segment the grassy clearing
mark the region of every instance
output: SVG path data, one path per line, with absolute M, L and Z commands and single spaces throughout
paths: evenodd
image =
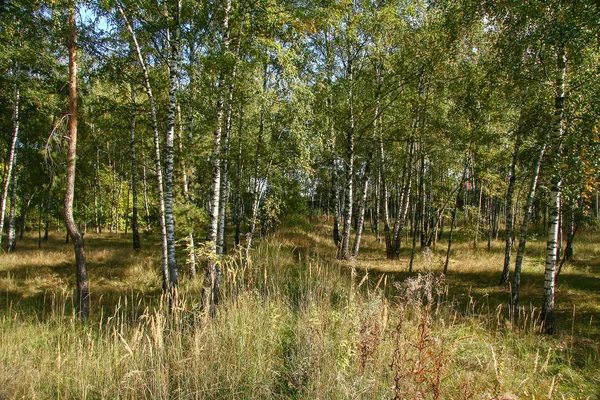
M 559 334 L 552 338 L 538 334 L 544 243 L 532 242 L 524 270 L 522 310 L 516 317 L 506 315 L 507 289 L 495 286 L 502 260 L 502 244 L 474 251 L 465 239 L 457 244 L 447 278 L 439 278 L 445 245 L 442 241 L 432 253 L 418 251 L 414 277 L 406 277 L 406 247 L 401 261 L 385 261 L 383 245 L 367 234 L 358 262 L 344 263 L 331 260 L 333 252 L 325 223 L 285 229 L 259 245 L 253 254 L 252 287 L 248 290 L 248 273 L 235 255 L 224 261 L 224 302 L 208 325 L 202 325 L 199 312 L 200 284 L 182 279 L 182 307 L 169 313 L 161 303 L 158 243 L 148 237 L 140 254 L 131 250 L 128 236 L 86 234 L 92 300 L 92 320 L 84 326 L 74 320 L 72 302 L 74 275 L 71 246 L 57 233 L 40 252 L 33 237 L 20 242 L 18 254 L 3 255 L 0 270 L 0 398 L 282 398 L 511 399 L 516 398 L 599 399 L 600 246 L 591 233 L 578 239 L 575 261 L 562 270 L 557 295 Z

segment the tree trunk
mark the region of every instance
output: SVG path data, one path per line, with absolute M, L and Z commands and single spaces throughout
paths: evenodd
M 161 160 L 160 137 L 158 127 L 158 120 L 155 100 L 153 94 L 150 82 L 149 74 L 135 34 L 122 8 L 118 6 L 119 11 L 129 32 L 135 47 L 138 58 L 143 74 L 146 92 L 149 99 L 154 140 L 154 148 L 155 162 L 157 181 L 160 228 L 161 236 L 161 264 L 163 283 L 162 288 L 165 293 L 169 291 L 170 286 L 167 239 L 167 233 L 165 215 L 165 199 L 163 187 L 162 162 Z
M 364 179 L 362 195 L 359 206 L 358 215 L 358 221 L 357 226 L 352 253 L 352 259 L 357 257 L 360 246 L 361 237 L 364 225 L 364 218 L 367 200 L 368 189 L 370 180 L 371 168 L 371 154 L 369 154 L 368 158 L 365 162 L 364 173 Z
M 99 204 L 98 198 L 100 190 L 99 185 L 100 180 L 99 175 L 99 167 L 100 169 L 99 160 L 99 148 L 96 144 L 96 157 L 94 165 L 94 183 L 93 187 L 94 195 L 94 217 L 96 233 L 101 233 L 100 221 Z
M 213 306 L 219 302 L 220 269 L 218 264 L 217 236 L 218 232 L 219 212 L 221 188 L 221 145 L 223 125 L 224 104 L 223 73 L 221 73 L 217 81 L 216 124 L 213 133 L 213 145 L 211 165 L 212 169 L 212 183 L 210 195 L 210 200 L 209 221 L 206 240 L 210 248 L 210 253 L 207 260 L 207 267 L 205 271 L 204 285 L 202 295 L 202 302 L 205 318 L 212 312 Z M 223 49 L 227 53 L 229 44 L 229 14 L 231 6 L 231 0 L 227 0 L 224 8 L 223 31 Z
M 15 85 L 14 94 L 13 117 L 13 133 L 9 149 L 9 156 L 7 162 L 8 168 L 5 176 L 5 180 L 0 207 L 0 253 L 2 250 L 2 246 L 1 246 L 6 207 L 6 202 L 12 180 L 13 168 L 15 163 L 16 153 L 16 144 L 18 139 L 19 129 L 19 114 L 20 92 L 18 81 Z M 19 69 L 17 66 L 17 72 Z
M 565 80 L 566 70 L 566 53 L 563 45 L 559 45 L 557 53 L 557 60 L 558 74 L 555 85 L 556 91 L 552 131 L 555 156 L 553 164 L 555 168 L 554 176 L 551 179 L 551 187 L 549 199 L 548 227 L 543 298 L 542 315 L 545 334 L 555 334 L 556 328 L 554 305 L 555 301 L 555 272 L 557 260 L 557 246 L 559 223 L 559 213 L 561 201 L 561 190 L 562 182 L 559 169 L 561 152 L 560 140 L 562 139 L 564 127 L 563 122 L 563 117 L 566 88 Z
M 76 275 L 78 296 L 76 305 L 78 317 L 85 323 L 89 315 L 89 286 L 88 281 L 83 237 L 76 226 L 73 216 L 73 204 L 75 189 L 76 157 L 77 141 L 77 90 L 76 86 L 77 74 L 76 29 L 75 5 L 73 0 L 69 7 L 69 24 L 67 46 L 69 54 L 69 114 L 68 133 L 69 139 L 68 143 L 67 164 L 66 191 L 64 200 L 65 218 L 65 222 L 68 233 L 73 240 L 76 263 Z
M 378 169 L 377 176 L 377 180 L 373 189 L 373 207 L 371 221 L 372 230 L 376 237 L 377 242 L 380 242 L 381 238 L 380 237 L 379 223 L 380 213 L 380 197 L 381 175 L 381 171 L 382 170 Z
M 473 247 L 475 249 L 477 248 L 478 240 L 480 225 L 482 207 L 483 193 L 483 188 L 480 181 L 479 196 L 477 214 L 476 221 L 475 234 L 474 238 Z
M 38 249 L 41 249 L 42 247 L 42 243 L 41 224 L 42 218 L 43 200 L 42 202 L 38 207 Z
M 132 220 L 131 224 L 132 232 L 132 241 L 134 250 L 139 250 L 141 247 L 141 242 L 139 233 L 138 214 L 138 188 L 137 175 L 136 144 L 135 138 L 136 128 L 136 115 L 135 92 L 134 85 L 131 81 L 131 165 L 132 169 L 131 178 L 132 204 Z
M 108 160 L 108 165 L 112 170 L 112 182 L 111 193 L 112 195 L 110 213 L 110 222 L 109 229 L 110 233 L 113 233 L 115 229 L 116 210 L 118 207 L 116 204 L 116 191 L 117 193 L 116 184 L 117 178 L 116 167 L 112 161 L 111 163 L 109 143 L 106 143 Z
M 184 158 L 182 133 L 183 127 L 183 122 L 179 103 L 177 106 L 177 111 L 179 123 L 178 136 L 178 150 L 181 161 L 182 175 L 182 186 L 183 198 L 187 205 L 191 204 L 191 199 L 189 193 L 189 188 L 187 170 L 186 164 Z M 196 267 L 196 255 L 195 236 L 192 229 L 188 234 L 188 249 L 187 266 L 190 280 L 195 280 L 197 274 Z
M 145 215 L 146 229 L 148 232 L 151 228 L 151 225 L 149 207 L 149 203 L 147 191 L 147 182 L 146 165 L 146 161 L 145 152 L 142 145 L 141 163 L 142 161 L 142 185 L 144 201 Z M 100 210 L 102 216 L 102 204 L 100 204 Z M 144 141 L 142 136 L 142 138 L 142 144 Z
M 565 49 L 563 45 L 559 44 L 556 63 L 558 68 L 558 74 L 555 85 L 556 89 L 556 94 L 554 100 L 554 114 L 552 124 L 552 137 L 554 154 L 553 165 L 555 169 L 554 175 L 551 179 L 550 198 L 550 203 L 548 213 L 548 237 L 546 247 L 546 263 L 544 277 L 544 293 L 542 305 L 542 316 L 544 323 L 544 332 L 548 334 L 554 334 L 556 331 L 556 320 L 554 312 L 554 298 L 556 282 L 554 278 L 557 260 L 557 253 L 559 222 L 559 217 L 561 201 L 561 194 L 562 180 L 559 172 L 562 149 L 560 143 L 564 131 L 563 117 L 566 89 L 565 79 L 567 62 Z
M 466 158 L 462 178 L 460 182 L 458 191 L 452 214 L 448 243 L 446 258 L 443 271 L 444 275 L 447 275 L 448 268 L 453 238 L 453 232 L 455 227 L 456 219 L 456 214 L 460 197 L 461 197 L 461 192 L 465 183 L 468 165 L 468 157 Z
M 510 302 L 513 313 L 517 311 L 519 297 L 521 272 L 522 270 L 522 264 L 524 257 L 528 231 L 532 213 L 532 207 L 542 162 L 545 153 L 549 138 L 549 134 L 547 134 L 541 145 L 532 177 L 528 195 L 524 212 L 524 215 L 520 233 L 519 245 L 515 265 L 515 269 L 511 291 L 511 300 Z
M 507 285 L 509 281 L 509 275 L 511 260 L 511 253 L 513 241 L 513 228 L 514 196 L 516 184 L 516 172 L 518 157 L 523 138 L 523 127 L 525 112 L 527 96 L 529 88 L 527 87 L 524 92 L 522 97 L 519 121 L 517 126 L 516 139 L 513 153 L 506 199 L 506 228 L 505 249 L 505 253 L 503 269 L 499 285 Z
M 243 217 L 242 183 L 243 178 L 242 153 L 242 137 L 243 115 L 243 106 L 241 104 L 239 114 L 239 137 L 236 167 L 236 173 L 237 177 L 234 204 L 234 211 L 235 237 L 234 241 L 236 247 L 240 246 L 241 240 L 241 225 Z
M 115 225 L 116 229 L 116 233 L 119 234 L 120 232 L 120 218 L 121 214 L 120 213 L 122 200 L 123 188 L 123 178 L 122 173 L 119 179 L 119 185 L 117 198 L 115 212 L 115 219 L 116 223 Z
M 7 246 L 7 252 L 16 252 L 16 218 L 17 186 L 18 177 L 17 164 L 17 159 L 16 154 L 13 160 L 12 182 L 11 187 L 11 195 L 9 211 L 8 231 Z
M 397 200 L 395 210 L 395 219 L 389 247 L 386 248 L 388 259 L 399 259 L 402 235 L 403 230 L 407 219 L 410 201 L 409 200 L 412 188 L 412 167 L 415 143 L 411 141 L 412 142 L 407 143 L 408 158 L 405 157 L 405 162 L 402 177 L 402 191 L 400 195 L 396 195 Z
M 425 247 L 426 243 L 427 226 L 426 207 L 427 197 L 426 199 L 425 182 L 425 152 L 424 154 L 421 144 L 420 146 L 421 158 L 419 176 L 419 199 L 417 208 L 418 212 L 418 218 L 419 224 L 416 224 L 415 227 L 419 226 L 419 236 L 420 244 L 421 248 Z
M 48 243 L 49 237 L 49 231 L 51 216 L 51 211 L 52 207 L 51 202 L 52 196 L 51 198 L 51 193 L 54 181 L 54 174 L 51 173 L 49 185 L 47 191 L 46 208 L 46 212 L 45 225 L 43 241 Z
M 24 233 L 26 230 L 27 221 L 27 217 L 33 197 L 35 196 L 35 190 L 34 192 L 30 197 L 26 204 L 22 205 L 21 214 L 21 222 L 19 235 L 19 239 L 22 240 L 24 235 Z
M 347 192 L 345 198 L 344 206 L 342 238 L 340 250 L 339 259 L 349 260 L 351 255 L 349 251 L 349 245 L 351 230 L 351 225 L 353 213 L 353 195 L 355 151 L 354 136 L 355 125 L 354 116 L 354 104 L 353 87 L 354 83 L 353 74 L 353 64 L 352 55 L 349 55 L 347 65 L 347 75 L 349 83 L 349 125 L 347 129 L 346 144 L 346 151 L 347 155 L 346 166 L 346 188 Z
M 229 194 L 229 165 L 230 141 L 232 126 L 233 100 L 235 89 L 235 83 L 237 72 L 237 61 L 240 53 L 243 22 L 242 20 L 238 34 L 238 41 L 236 46 L 235 59 L 234 64 L 229 79 L 229 84 L 228 93 L 225 122 L 225 134 L 223 140 L 223 158 L 221 166 L 222 170 L 221 175 L 222 181 L 221 183 L 219 203 L 219 219 L 217 237 L 217 250 L 219 255 L 226 254 L 227 250 L 226 245 L 226 210 Z
M 383 140 L 380 134 L 379 141 L 379 149 L 381 177 L 381 186 L 383 202 L 383 211 L 384 233 L 384 238 L 386 246 L 387 259 L 391 258 L 390 250 L 392 247 L 392 239 L 390 229 L 389 221 L 390 217 L 389 212 L 389 195 L 386 176 L 386 166 L 384 149 Z
M 167 239 L 167 260 L 169 276 L 169 288 L 171 292 L 170 296 L 174 296 L 178 286 L 178 271 L 175 247 L 175 225 L 173 207 L 173 181 L 174 159 L 175 120 L 176 116 L 176 99 L 179 54 L 180 34 L 180 20 L 181 0 L 178 0 L 174 2 L 174 9 L 171 16 L 172 20 L 172 38 L 168 33 L 167 38 L 169 46 L 169 91 L 167 117 L 166 149 L 165 166 L 165 227 Z
M 330 197 L 330 203 L 333 213 L 333 239 L 336 250 L 336 257 L 339 257 L 342 238 L 340 234 L 340 215 L 341 211 L 340 202 L 340 186 L 338 172 L 338 161 L 336 155 L 336 143 L 333 101 L 333 72 L 334 64 L 333 45 L 331 41 L 329 32 L 325 30 L 326 69 L 328 86 L 327 109 L 327 127 L 329 134 L 329 143 L 331 176 Z

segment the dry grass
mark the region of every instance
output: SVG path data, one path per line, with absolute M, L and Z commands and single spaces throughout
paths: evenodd
M 72 297 L 74 278 L 71 249 L 58 234 L 39 252 L 35 238 L 26 238 L 15 255 L 2 255 L 0 329 L 0 398 L 284 398 L 511 399 L 515 398 L 592 399 L 599 397 L 599 284 L 600 246 L 592 235 L 582 237 L 576 249 L 576 261 L 563 269 L 558 288 L 559 334 L 555 337 L 540 336 L 538 304 L 541 291 L 541 258 L 544 244 L 533 242 L 524 270 L 523 312 L 512 318 L 505 313 L 508 290 L 495 286 L 502 257 L 500 244 L 474 251 L 466 241 L 458 241 L 447 278 L 439 278 L 444 242 L 432 253 L 418 251 L 414 277 L 407 278 L 406 248 L 401 261 L 385 261 L 382 244 L 367 234 L 358 261 L 345 263 L 332 260 L 333 249 L 324 223 L 309 227 L 283 229 L 253 252 L 252 290 L 247 290 L 248 272 L 235 254 L 224 263 L 224 300 L 215 317 L 204 326 L 198 312 L 200 285 L 182 278 L 182 308 L 169 313 L 160 298 L 157 245 L 150 237 L 138 255 L 130 249 L 129 237 L 86 234 L 92 296 L 92 319 L 84 326 L 73 318 Z

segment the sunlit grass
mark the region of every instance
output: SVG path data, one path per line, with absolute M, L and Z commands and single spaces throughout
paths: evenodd
M 245 263 L 234 252 L 224 263 L 223 301 L 215 316 L 204 326 L 199 309 L 202 279 L 190 283 L 184 271 L 181 282 L 182 307 L 172 313 L 160 298 L 159 249 L 155 239 L 147 236 L 142 251 L 134 253 L 128 236 L 86 234 L 86 242 L 92 298 L 92 317 L 87 324 L 78 323 L 73 312 L 74 272 L 72 249 L 58 233 L 38 251 L 36 236 L 19 243 L 19 253 L 1 255 L 0 281 L 0 398 L 388 398 L 501 399 L 522 398 L 591 399 L 598 397 L 600 357 L 598 343 L 600 245 L 593 235 L 583 235 L 576 246 L 575 260 L 563 268 L 556 293 L 560 333 L 553 338 L 539 334 L 544 242 L 532 241 L 524 267 L 522 310 L 515 317 L 507 314 L 508 288 L 496 286 L 503 258 L 503 243 L 493 241 L 491 252 L 483 241 L 475 251 L 467 238 L 457 240 L 446 280 L 438 280 L 445 256 L 445 242 L 441 240 L 431 254 L 417 247 L 413 276 L 407 280 L 409 248 L 404 242 L 400 261 L 385 260 L 384 245 L 367 232 L 357 261 L 336 262 L 329 223 L 322 221 L 311 226 L 284 228 L 258 245 L 252 253 L 251 285 Z M 179 263 L 185 272 L 183 247 Z

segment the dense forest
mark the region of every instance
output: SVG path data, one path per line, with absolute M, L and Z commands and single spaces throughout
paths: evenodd
M 0 286 L 7 295 L 2 305 L 1 348 L 27 334 L 49 343 L 6 348 L 0 370 L 0 397 L 153 398 L 559 398 L 597 398 L 598 392 L 600 293 L 599 191 L 600 187 L 600 6 L 593 1 L 247 0 L 197 1 L 184 0 L 10 1 L 0 2 L 0 152 L 2 195 L 0 214 Z M 69 384 L 54 373 L 16 384 L 29 365 L 27 350 L 41 363 L 41 373 L 71 359 Z M 512 380 L 502 375 L 513 367 L 534 372 Z M 459 348 L 462 339 L 480 344 L 479 352 Z M 219 361 L 209 362 L 203 348 Z

